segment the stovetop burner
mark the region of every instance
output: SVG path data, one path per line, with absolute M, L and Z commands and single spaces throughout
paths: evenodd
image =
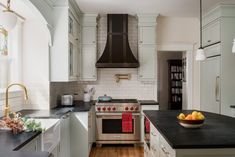
M 137 99 L 113 99 L 110 101 L 106 101 L 98 100 L 98 103 L 138 103 Z

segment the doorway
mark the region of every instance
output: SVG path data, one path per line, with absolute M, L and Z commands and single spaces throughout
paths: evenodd
M 180 51 L 159 51 L 158 54 L 158 81 L 159 79 L 158 86 L 158 98 L 160 106 L 160 110 L 179 110 L 183 109 L 187 102 L 186 97 L 187 97 L 186 92 L 186 60 L 187 60 L 186 56 L 186 52 Z

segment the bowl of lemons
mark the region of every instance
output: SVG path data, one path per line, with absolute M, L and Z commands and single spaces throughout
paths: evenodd
M 184 113 L 180 113 L 177 117 L 178 120 L 180 125 L 186 128 L 199 128 L 203 126 L 205 120 L 205 116 L 200 112 L 196 111 L 194 111 L 190 114 L 186 115 Z

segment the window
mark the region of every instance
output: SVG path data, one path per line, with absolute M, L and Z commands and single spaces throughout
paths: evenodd
M 8 53 L 8 48 L 7 50 L 8 46 L 7 47 L 8 42 L 7 44 L 8 38 L 8 32 L 4 29 L 0 27 L 0 54 L 3 55 L 7 55 Z
M 18 22 L 15 28 L 9 32 L 8 32 L 0 26 L 0 89 L 5 89 L 8 85 L 12 83 L 21 82 L 22 60 L 22 45 L 23 47 L 22 40 L 22 22 Z
M 0 27 L 0 88 L 5 88 L 8 83 L 9 77 L 7 70 L 8 72 L 8 61 L 7 63 L 8 57 L 8 41 L 7 43 L 8 39 L 8 32 L 4 29 Z

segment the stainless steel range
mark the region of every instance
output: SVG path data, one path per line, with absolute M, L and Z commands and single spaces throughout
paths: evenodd
M 98 101 L 96 104 L 96 111 L 97 133 L 97 139 L 96 143 L 99 144 L 135 144 L 140 142 L 140 106 L 139 102 L 135 99 L 114 99 L 112 100 L 107 102 L 103 101 Z M 132 113 L 132 131 L 127 133 L 122 131 L 122 113 L 125 113 L 123 112 Z

